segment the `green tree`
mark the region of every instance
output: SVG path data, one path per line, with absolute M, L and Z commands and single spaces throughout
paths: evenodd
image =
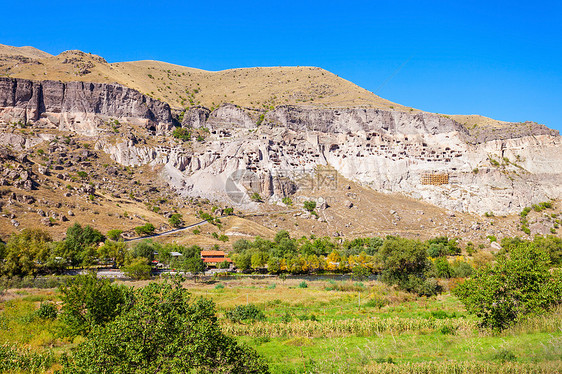
M 127 251 L 126 246 L 122 239 L 118 241 L 108 240 L 98 250 L 98 257 L 101 259 L 110 259 L 116 267 L 120 267 L 124 264 Z
M 388 284 L 395 284 L 407 291 L 429 296 L 439 292 L 440 290 L 436 282 L 428 279 L 427 273 L 431 268 L 431 263 L 427 257 L 427 248 L 426 244 L 419 241 L 402 238 L 391 237 L 387 237 L 379 251 L 379 258 L 383 265 L 381 280 Z
M 137 280 L 144 279 L 150 279 L 151 267 L 148 263 L 148 259 L 141 257 L 137 257 L 130 262 L 127 266 L 123 267 L 123 271 L 125 275 L 129 277 Z
M 281 262 L 279 258 L 275 257 L 269 257 L 268 261 L 267 262 L 267 269 L 270 274 L 279 274 L 281 271 Z
M 66 285 L 61 286 L 61 299 L 63 303 L 61 311 L 61 319 L 64 325 L 63 330 L 64 334 L 72 336 L 77 335 L 86 335 L 96 326 L 104 325 L 115 318 L 119 314 L 121 306 L 124 304 L 130 292 L 128 287 L 111 283 L 108 279 L 98 279 L 95 273 L 85 275 L 79 275 L 74 278 Z
M 121 235 L 123 231 L 118 229 L 111 229 L 113 230 L 109 230 L 106 235 L 107 237 L 108 238 L 114 241 L 117 241 L 121 239 L 122 238 Z
M 193 256 L 195 257 L 188 257 L 184 259 L 182 268 L 183 270 L 191 273 L 195 278 L 196 279 L 197 275 L 204 272 L 206 268 L 204 261 L 199 257 Z
M 50 246 L 52 239 L 46 232 L 39 230 L 25 229 L 20 233 L 11 235 L 2 251 L 3 260 L 0 265 L 4 273 L 10 276 L 16 276 L 35 275 L 49 270 L 47 265 L 51 252 Z
M 169 221 L 170 225 L 175 228 L 181 227 L 183 224 L 183 219 L 182 215 L 178 213 L 175 213 L 170 216 Z
M 235 339 L 224 335 L 217 321 L 214 304 L 205 298 L 192 301 L 189 292 L 178 284 L 172 285 L 168 283 L 151 283 L 145 287 L 135 291 L 132 304 L 111 322 L 95 329 L 89 338 L 78 346 L 64 367 L 63 372 L 80 374 L 109 373 L 131 374 L 136 373 L 269 373 L 268 367 L 255 351 L 250 348 L 238 344 Z
M 88 225 L 84 227 L 77 223 L 67 229 L 66 236 L 63 245 L 57 247 L 61 257 L 68 261 L 70 265 L 75 266 L 91 263 L 91 254 L 96 252 L 88 247 L 97 247 L 97 244 L 106 240 L 102 233 Z
M 145 239 L 136 244 L 130 251 L 130 258 L 137 258 L 141 257 L 146 259 L 148 264 L 152 262 L 154 259 L 155 252 L 159 252 L 162 246 L 158 243 L 153 241 L 150 239 Z
M 289 232 L 285 230 L 279 230 L 276 234 L 274 240 L 274 242 L 278 244 L 282 242 L 281 241 L 285 239 L 289 240 L 291 239 L 290 236 Z
M 480 269 L 474 276 L 455 288 L 454 292 L 465 305 L 467 310 L 481 318 L 483 325 L 501 331 L 525 316 L 542 313 L 562 302 L 562 274 L 559 270 L 549 271 L 550 259 L 545 250 L 532 243 L 521 243 L 509 249 L 508 253 L 499 257 L 495 265 Z
M 359 279 L 363 279 L 367 278 L 371 275 L 371 271 L 370 269 L 366 267 L 361 265 L 358 265 L 353 267 L 352 272 L 354 278 Z
M 249 270 L 251 267 L 251 254 L 243 253 L 237 253 L 233 255 L 233 259 L 235 266 L 239 269 L 243 271 Z
M 154 234 L 155 230 L 155 229 L 154 225 L 150 223 L 146 223 L 145 225 L 135 227 L 134 229 L 138 236 L 149 236 Z

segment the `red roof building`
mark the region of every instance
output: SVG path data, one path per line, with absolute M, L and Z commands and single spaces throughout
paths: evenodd
M 216 265 L 225 261 L 232 263 L 232 261 L 230 258 L 226 257 L 226 253 L 224 251 L 208 250 L 203 250 L 205 251 L 201 251 L 201 257 L 206 265 Z

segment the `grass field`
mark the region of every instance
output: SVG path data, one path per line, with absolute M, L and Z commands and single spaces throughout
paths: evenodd
M 557 310 L 551 315 L 533 318 L 501 333 L 480 329 L 476 318 L 466 313 L 461 303 L 449 293 L 431 298 L 419 297 L 390 288 L 376 281 L 305 281 L 298 279 L 282 280 L 278 278 L 254 279 L 245 278 L 204 283 L 189 281 L 184 284 L 195 297 L 209 297 L 216 303 L 218 316 L 225 331 L 239 340 L 255 348 L 269 362 L 272 373 L 343 373 L 408 372 L 431 373 L 496 372 L 501 373 L 544 372 L 559 372 L 562 368 L 562 310 Z M 39 319 L 35 313 L 42 301 L 59 301 L 56 290 L 16 289 L 5 292 L 0 303 L 0 345 L 7 343 L 28 347 L 34 352 L 53 352 L 56 358 L 81 341 L 81 337 L 71 340 L 58 337 L 58 322 Z M 266 319 L 262 321 L 238 323 L 231 322 L 224 316 L 228 310 L 251 302 L 264 312 Z M 142 287 L 146 282 L 129 283 L 135 287 Z M 56 364 L 51 367 L 51 371 L 57 368 Z

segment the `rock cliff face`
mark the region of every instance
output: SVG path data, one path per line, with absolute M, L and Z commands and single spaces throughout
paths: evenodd
M 379 191 L 405 194 L 453 210 L 497 214 L 518 213 L 525 207 L 545 200 L 562 198 L 562 139 L 557 132 L 535 123 L 509 124 L 502 127 L 469 129 L 443 115 L 369 109 L 327 109 L 281 106 L 269 111 L 243 108 L 228 103 L 213 111 L 195 106 L 183 114 L 182 127 L 210 130 L 203 142 L 193 141 L 183 142 L 167 136 L 174 120 L 168 105 L 145 96 L 134 90 L 118 85 L 75 82 L 67 83 L 0 78 L 0 124 L 4 124 L 5 131 L 0 131 L 0 139 L 16 151 L 31 148 L 55 135 L 40 132 L 42 128 L 50 127 L 96 137 L 96 147 L 110 155 L 117 162 L 125 166 L 160 165 L 163 178 L 183 196 L 198 196 L 233 204 L 230 186 L 259 193 L 262 198 L 275 202 L 298 191 L 313 194 L 319 182 L 329 183 L 332 179 L 319 176 L 320 169 L 331 171 Z M 35 126 L 35 135 L 23 136 L 6 124 L 21 122 Z M 100 129 L 100 124 L 115 119 L 121 121 L 119 133 Z M 135 135 L 130 130 L 139 126 L 143 130 Z M 150 135 L 160 135 L 152 142 Z M 247 200 L 242 205 L 253 205 Z
M 99 124 L 110 118 L 126 121 L 135 121 L 144 125 L 150 130 L 157 132 L 162 132 L 170 128 L 172 124 L 172 118 L 170 108 L 168 104 L 150 98 L 136 91 L 117 84 L 110 84 L 75 82 L 66 83 L 51 81 L 31 81 L 22 79 L 6 78 L 0 78 L 0 121 L 10 123 L 17 122 L 47 126 L 54 126 L 62 130 L 69 130 L 86 135 L 95 135 Z
M 522 128 L 510 138 L 505 131 L 483 131 L 476 136 L 454 121 L 438 115 L 426 113 L 413 114 L 366 109 L 330 110 L 281 107 L 267 113 L 243 110 L 232 105 L 226 105 L 209 114 L 201 108 L 193 109 L 184 119 L 183 126 L 208 127 L 212 132 L 205 144 L 195 144 L 188 150 L 181 147 L 151 149 L 144 147 L 130 147 L 125 144 L 105 145 L 104 149 L 120 162 L 131 165 L 163 163 L 165 176 L 180 194 L 227 200 L 226 181 L 238 170 L 252 171 L 259 181 L 251 187 L 263 197 L 276 201 L 298 189 L 311 189 L 307 183 L 320 165 L 334 170 L 345 177 L 371 187 L 378 191 L 403 193 L 449 209 L 481 213 L 490 212 L 497 214 L 517 213 L 531 204 L 562 196 L 562 141 L 557 132 L 536 124 L 512 124 L 511 129 Z

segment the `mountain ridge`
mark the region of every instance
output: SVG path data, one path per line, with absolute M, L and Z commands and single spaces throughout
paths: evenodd
M 247 107 L 258 108 L 266 108 L 283 104 L 327 108 L 354 108 L 361 107 L 413 112 L 423 111 L 386 100 L 355 84 L 321 68 L 308 66 L 236 68 L 217 71 L 210 71 L 153 60 L 145 60 L 108 63 L 101 57 L 79 51 L 69 50 L 55 56 L 47 54 L 35 57 L 31 62 L 14 61 L 10 64 L 0 65 L 0 75 L 36 80 L 83 81 L 105 83 L 118 83 L 165 102 L 177 110 L 196 105 L 202 105 L 212 109 L 228 102 Z M 478 115 L 454 115 L 447 115 L 467 127 L 480 126 L 495 127 L 508 123 Z M 19 48 L 0 45 L 0 56 L 5 55 L 7 51 Z

